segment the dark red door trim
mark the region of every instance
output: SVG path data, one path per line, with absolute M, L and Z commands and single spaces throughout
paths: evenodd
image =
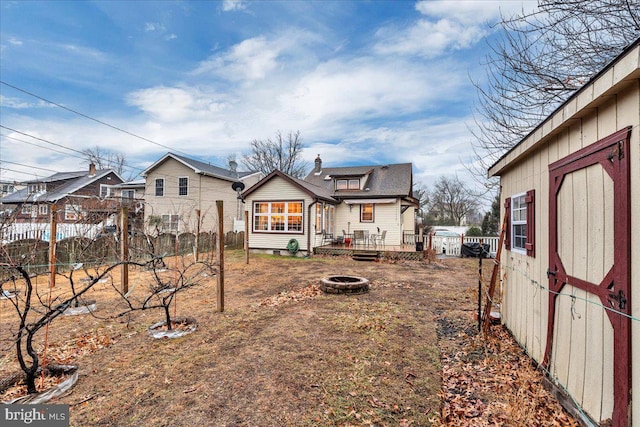
M 628 414 L 631 396 L 630 390 L 631 380 L 631 324 L 629 316 L 631 312 L 630 288 L 631 272 L 631 252 L 630 229 L 631 225 L 630 196 L 630 158 L 629 154 L 631 127 L 627 127 L 550 165 L 549 166 L 549 265 L 548 269 L 549 287 L 552 292 L 549 297 L 547 338 L 543 365 L 548 368 L 552 350 L 556 303 L 558 294 L 567 282 L 578 288 L 597 295 L 604 306 L 614 308 L 617 312 L 606 310 L 614 332 L 614 403 L 612 423 L 613 427 L 626 427 L 628 423 Z M 600 164 L 614 182 L 614 265 L 600 283 L 592 283 L 567 275 L 557 249 L 557 196 L 566 175 L 595 164 Z

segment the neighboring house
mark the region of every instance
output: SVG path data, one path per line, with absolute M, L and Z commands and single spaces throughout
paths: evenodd
M 239 198 L 239 192 L 232 188 L 233 183 L 242 183 L 245 189 L 261 179 L 262 173 L 253 171 L 245 172 L 238 171 L 236 162 L 230 162 L 229 170 L 172 153 L 168 153 L 147 168 L 141 175 L 145 178 L 146 185 L 145 194 L 145 224 L 149 225 L 149 218 L 156 217 L 162 220 L 161 231 L 175 233 L 217 231 L 218 225 L 216 200 L 223 200 L 224 232 L 234 230 L 234 223 L 242 220 L 243 213 L 242 202 Z
M 105 213 L 113 212 L 115 204 L 108 199 L 110 195 L 111 187 L 122 182 L 122 178 L 112 169 L 97 170 L 92 163 L 87 171 L 61 172 L 45 178 L 25 182 L 26 187 L 0 199 L 5 209 L 10 207 L 13 211 L 12 218 L 13 223 L 34 223 L 49 222 L 51 209 L 55 209 L 59 214 L 56 219 L 60 223 L 96 223 L 102 221 Z
M 118 200 L 119 204 L 128 208 L 128 227 L 130 232 L 144 232 L 144 198 L 146 186 L 145 180 L 139 180 L 125 182 L 115 185 L 111 189 L 111 197 Z
M 501 261 L 503 271 L 501 315 L 504 323 L 535 361 L 544 367 L 554 383 L 564 389 L 596 425 L 609 425 L 617 427 L 640 426 L 640 41 L 637 41 L 587 83 L 490 168 L 489 176 L 500 176 L 501 200 L 505 207 L 507 238 Z
M 371 234 L 387 231 L 385 245 L 402 245 L 403 232 L 414 233 L 415 211 L 418 207 L 418 202 L 412 195 L 412 167 L 411 163 L 376 166 L 340 167 L 322 169 L 322 160 L 317 156 L 314 169 L 303 181 L 276 170 L 243 193 L 250 219 L 249 249 L 270 252 L 287 250 L 288 243 L 292 238 L 298 241 L 299 250 L 310 254 L 314 247 L 324 244 L 324 235 L 342 236 L 344 232 L 351 235 L 355 230 L 364 230 Z

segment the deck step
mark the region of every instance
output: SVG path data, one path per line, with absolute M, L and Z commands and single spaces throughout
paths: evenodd
M 376 251 L 364 251 L 362 252 L 354 251 L 352 255 L 352 259 L 358 261 L 376 261 L 378 258 L 378 252 Z

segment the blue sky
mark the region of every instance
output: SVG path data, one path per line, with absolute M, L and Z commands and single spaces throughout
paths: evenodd
M 81 170 L 87 165 L 74 150 L 96 147 L 125 154 L 135 174 L 172 149 L 177 152 L 224 167 L 228 156 L 249 153 L 250 141 L 299 130 L 305 144 L 304 159 L 311 166 L 318 153 L 326 166 L 413 162 L 415 181 L 430 186 L 438 176 L 455 174 L 472 185 L 465 164 L 473 161 L 470 130 L 475 92 L 470 78 L 482 81 L 485 71 L 482 64 L 488 48 L 486 40 L 496 34 L 489 24 L 497 22 L 500 12 L 513 13 L 524 7 L 521 1 L 219 1 L 98 1 L 1 1 L 0 6 L 0 81 L 157 143 L 145 141 L 52 105 L 4 84 L 0 84 L 0 180 L 26 180 L 60 171 Z

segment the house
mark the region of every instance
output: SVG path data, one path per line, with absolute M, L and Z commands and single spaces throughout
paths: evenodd
M 415 228 L 415 212 L 419 203 L 412 195 L 412 167 L 411 163 L 385 165 L 323 168 L 321 157 L 317 156 L 314 169 L 303 181 L 276 170 L 243 193 L 245 208 L 249 213 L 249 248 L 256 251 L 275 252 L 286 252 L 290 241 L 296 239 L 299 251 L 309 254 L 316 247 L 326 243 L 326 235 L 336 236 L 351 235 L 358 229 L 373 235 L 386 231 L 385 245 L 401 245 L 405 231 L 413 235 Z
M 230 162 L 229 170 L 173 153 L 168 153 L 151 165 L 141 174 L 145 179 L 146 187 L 144 192 L 145 202 L 144 214 L 145 224 L 149 225 L 149 219 L 154 217 L 162 220 L 162 231 L 176 233 L 206 231 L 217 231 L 218 218 L 217 220 L 216 200 L 223 200 L 224 228 L 225 232 L 234 229 L 234 223 L 242 219 L 242 202 L 239 198 L 239 192 L 236 188 L 246 188 L 257 182 L 263 175 L 255 171 L 239 172 L 235 161 Z
M 640 41 L 637 41 L 582 87 L 489 169 L 489 176 L 500 176 L 501 195 L 506 221 L 506 240 L 501 262 L 503 272 L 501 313 L 503 322 L 530 356 L 546 370 L 552 382 L 567 393 L 579 408 L 578 415 L 595 425 L 640 426 L 640 267 Z
M 119 202 L 120 206 L 125 206 L 128 210 L 128 227 L 130 233 L 137 232 L 144 233 L 144 208 L 145 202 L 144 197 L 145 193 L 146 183 L 144 179 L 125 182 L 112 186 L 110 196 Z
M 75 223 L 79 222 L 90 223 L 102 221 L 104 214 L 113 211 L 115 204 L 108 199 L 112 186 L 123 182 L 122 178 L 112 169 L 97 170 L 92 162 L 88 170 L 71 172 L 59 172 L 45 178 L 25 182 L 26 187 L 1 198 L 3 207 L 12 209 L 12 221 L 16 223 L 49 222 L 51 209 L 56 209 L 60 214 L 57 218 L 58 223 Z

